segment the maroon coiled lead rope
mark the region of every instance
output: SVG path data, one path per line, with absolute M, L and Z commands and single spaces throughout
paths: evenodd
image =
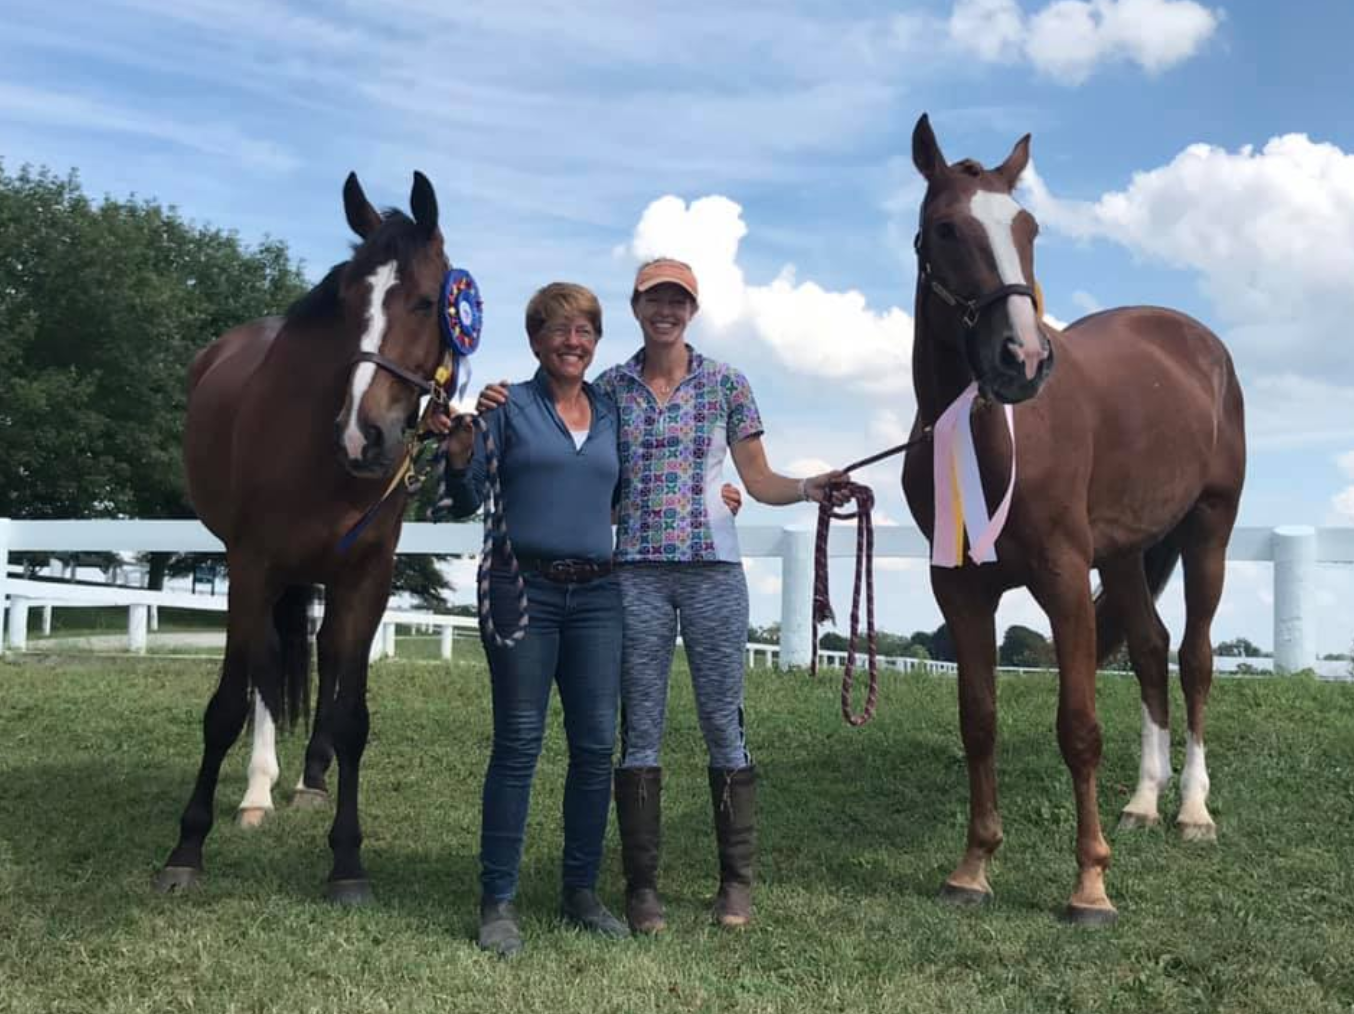
M 873 559 L 873 530 L 871 513 L 875 497 L 869 487 L 858 483 L 845 483 L 833 487 L 855 502 L 855 511 L 837 512 L 829 498 L 820 503 L 815 544 L 815 568 L 812 622 L 812 645 L 811 676 L 817 673 L 819 624 L 823 621 L 835 622 L 828 589 L 828 538 L 831 519 L 857 521 L 856 562 L 846 659 L 843 668 L 841 704 L 843 718 L 853 726 L 863 725 L 873 717 L 877 706 L 878 692 L 877 642 L 874 615 Z M 866 631 L 869 681 L 864 710 L 858 714 L 852 712 L 851 696 L 855 669 L 862 583 L 866 589 Z
M 871 720 L 877 707 L 878 695 L 877 638 L 874 615 L 873 557 L 874 539 L 871 511 L 874 505 L 874 495 L 870 487 L 855 482 L 835 482 L 819 507 L 815 544 L 812 619 L 812 654 L 810 668 L 811 676 L 817 673 L 819 624 L 824 621 L 836 623 L 830 601 L 828 575 L 828 537 L 831 520 L 857 520 L 856 563 L 846 659 L 843 668 L 841 699 L 842 716 L 848 724 L 858 727 Z M 852 712 L 851 699 L 855 670 L 862 582 L 865 586 L 868 686 L 864 710 L 858 714 Z M 930 439 L 932 427 L 926 426 L 919 437 L 851 464 L 841 471 L 847 473 L 905 451 Z M 843 503 L 855 501 L 855 511 L 839 514 L 832 504 L 843 495 Z

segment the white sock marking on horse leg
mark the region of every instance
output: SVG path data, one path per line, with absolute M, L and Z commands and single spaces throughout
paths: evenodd
M 1143 703 L 1140 766 L 1139 780 L 1133 796 L 1124 808 L 1124 814 L 1143 818 L 1146 822 L 1154 824 L 1159 819 L 1158 804 L 1160 792 L 1168 785 L 1172 775 L 1170 763 L 1170 729 L 1156 725 L 1147 708 Z
M 1008 194 L 979 190 L 970 199 L 970 213 L 982 224 L 995 258 L 999 276 L 1004 285 L 1023 285 L 1032 287 L 1025 277 L 1014 239 L 1012 224 L 1021 210 L 1020 205 Z M 1026 296 L 1012 295 L 1005 299 L 1008 315 L 1020 346 L 1019 353 L 1024 364 L 1027 378 L 1032 379 L 1039 363 L 1045 356 L 1035 316 L 1033 300 Z
M 1206 766 L 1204 744 L 1190 733 L 1186 746 L 1186 758 L 1181 778 L 1181 806 L 1178 818 L 1179 823 L 1189 825 L 1211 826 L 1213 822 L 1206 805 L 1210 784 Z
M 276 726 L 260 694 L 255 693 L 255 705 L 251 754 L 248 766 L 248 787 L 239 807 L 240 810 L 251 809 L 273 810 L 271 790 L 278 778 L 280 771 L 276 753 Z
M 399 281 L 396 261 L 392 260 L 377 267 L 367 280 L 371 290 L 371 297 L 366 318 L 366 325 L 360 341 L 361 352 L 379 353 L 387 325 L 384 301 L 387 292 Z M 345 449 L 351 459 L 360 459 L 366 439 L 358 424 L 360 404 L 376 372 L 376 365 L 365 361 L 353 369 L 349 405 L 349 414 L 344 426 L 343 441 Z

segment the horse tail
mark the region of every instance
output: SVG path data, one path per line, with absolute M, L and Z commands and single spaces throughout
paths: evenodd
M 1167 533 L 1161 540 L 1146 550 L 1144 554 L 1144 570 L 1149 591 L 1154 601 L 1158 598 L 1173 573 L 1181 554 L 1180 529 L 1176 528 Z M 1096 589 L 1094 596 L 1096 624 L 1097 666 L 1101 665 L 1123 645 L 1126 636 L 1121 616 L 1105 602 L 1103 586 Z
M 308 720 L 310 712 L 310 641 L 308 627 L 309 606 L 315 589 L 307 584 L 287 587 L 273 608 L 273 627 L 269 634 L 268 663 L 261 672 L 251 671 L 251 678 L 278 727 L 287 731 Z

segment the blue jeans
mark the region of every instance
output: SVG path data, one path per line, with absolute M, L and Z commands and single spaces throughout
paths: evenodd
M 612 575 L 581 584 L 558 584 L 533 573 L 525 576 L 530 621 L 523 640 L 510 650 L 485 644 L 490 669 L 493 709 L 493 745 L 483 791 L 481 846 L 481 884 L 484 898 L 503 901 L 515 895 L 533 778 L 541 749 L 551 684 L 558 684 L 569 754 L 563 806 L 564 838 L 562 873 L 565 888 L 592 888 L 598 875 L 610 805 L 612 756 L 615 743 L 622 642 L 622 611 L 618 580 Z M 489 598 L 499 632 L 515 630 L 516 591 L 506 572 L 492 571 Z

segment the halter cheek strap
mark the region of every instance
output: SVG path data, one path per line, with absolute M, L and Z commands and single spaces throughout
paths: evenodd
M 963 311 L 962 320 L 967 330 L 974 330 L 983 312 L 996 303 L 1010 296 L 1018 295 L 1030 298 L 1034 305 L 1037 319 L 1041 319 L 1043 315 L 1043 299 L 1037 283 L 1033 287 L 1022 284 L 1005 284 L 973 298 L 967 298 L 957 295 L 941 283 L 935 276 L 931 266 L 922 249 L 921 232 L 914 237 L 914 246 L 919 262 L 919 280 L 947 305 Z

